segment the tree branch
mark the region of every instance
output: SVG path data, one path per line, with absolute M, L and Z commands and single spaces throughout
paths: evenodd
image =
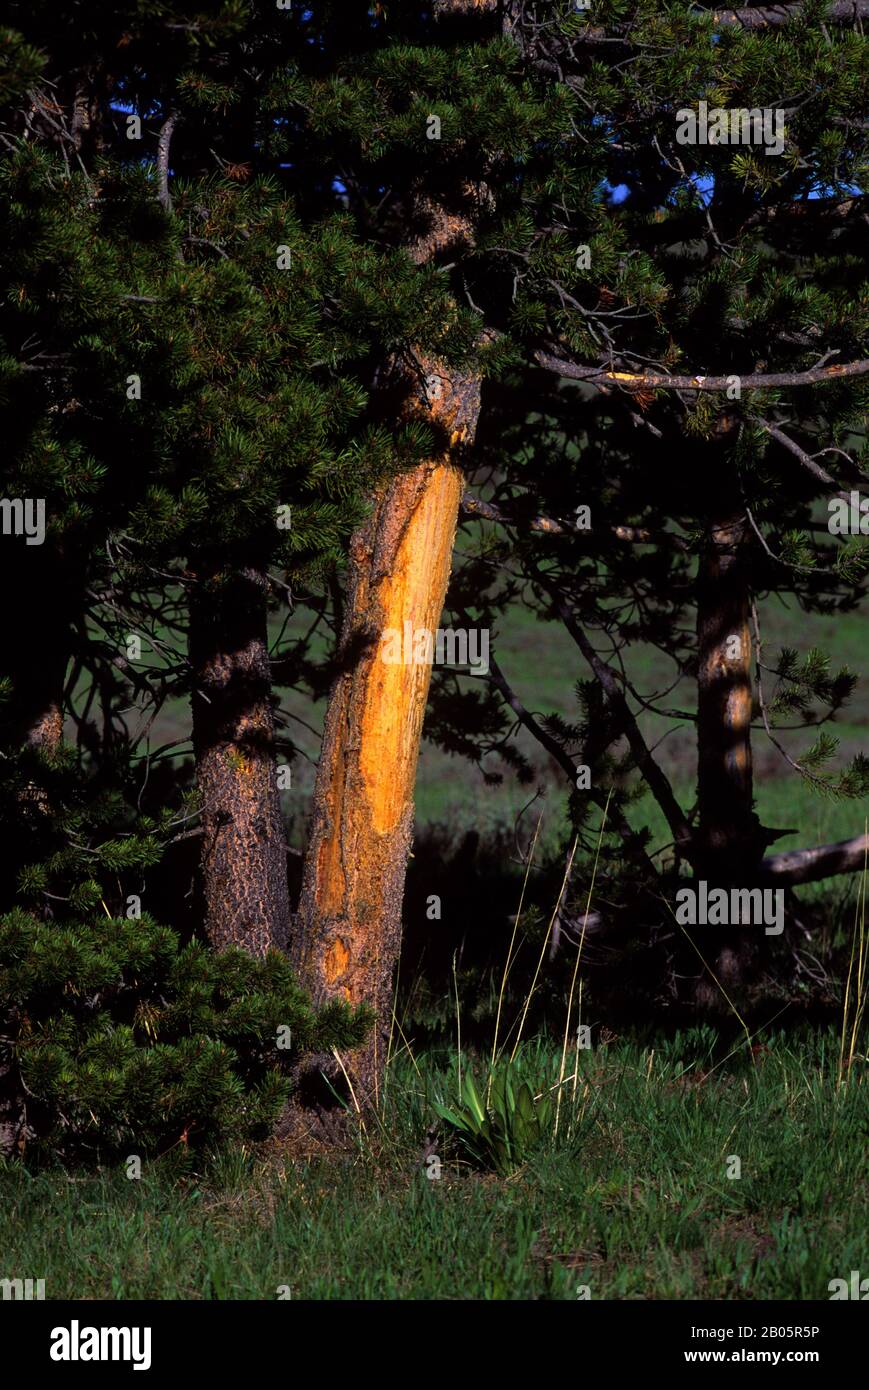
M 803 7 L 801 2 L 752 8 L 727 8 L 719 10 L 694 8 L 694 15 L 711 17 L 714 30 L 738 27 L 747 30 L 763 30 L 777 28 L 798 17 Z M 845 24 L 869 18 L 869 0 L 831 0 L 823 17 L 825 22 Z M 632 41 L 630 32 L 623 26 L 602 27 L 589 25 L 577 34 L 571 35 L 571 42 L 581 44 L 619 43 L 630 45 Z M 554 63 L 545 66 L 555 68 Z
M 862 194 L 845 199 L 800 199 L 774 204 L 769 204 L 751 214 L 742 224 L 743 231 L 758 225 L 797 222 L 810 221 L 813 231 L 819 222 L 846 222 L 852 218 L 866 218 L 869 211 L 869 199 Z
M 520 521 L 509 516 L 498 506 L 474 497 L 470 494 L 465 494 L 461 503 L 461 511 L 464 516 L 483 519 L 518 528 L 524 526 L 533 533 L 580 536 L 589 534 L 547 516 L 539 515 L 528 521 Z M 691 548 L 680 536 L 666 532 L 654 533 L 644 528 L 619 525 L 606 528 L 613 537 L 626 543 L 666 545 L 688 552 Z
M 554 759 L 566 774 L 571 785 L 575 785 L 576 766 L 560 743 L 541 726 L 535 718 L 524 706 L 509 684 L 496 660 L 490 656 L 489 668 L 492 681 L 514 713 L 519 721 Z M 630 852 L 653 877 L 657 877 L 657 871 L 645 851 L 639 843 L 637 834 L 624 815 L 610 800 L 608 818 Z M 606 803 L 606 797 L 599 791 L 589 787 L 589 795 L 602 810 Z
M 696 376 L 643 373 L 639 374 L 609 370 L 599 366 L 583 365 L 540 351 L 534 355 L 538 365 L 565 378 L 591 382 L 611 382 L 630 390 L 665 389 L 716 392 L 725 391 L 732 383 L 733 377 L 737 377 L 743 389 L 771 389 L 814 385 L 842 379 L 869 375 L 869 359 L 797 372 L 768 373 L 746 375 L 736 372 L 723 376 Z
M 778 427 L 763 420 L 757 420 L 758 424 L 775 440 L 799 460 L 803 467 L 819 481 L 834 491 L 836 496 L 846 501 L 849 501 L 849 493 L 837 489 L 836 480 L 810 455 L 797 444 Z
M 754 8 L 724 9 L 711 12 L 715 28 L 738 27 L 745 29 L 764 29 L 781 26 L 799 15 L 803 4 L 785 4 Z M 869 0 L 831 0 L 823 19 L 828 22 L 847 23 L 869 17 Z
M 161 127 L 158 139 L 157 154 L 158 189 L 158 198 L 161 204 L 168 213 L 172 211 L 172 199 L 169 191 L 168 176 L 170 152 L 172 138 L 179 114 L 176 110 L 172 110 Z
M 835 875 L 863 870 L 866 866 L 869 853 L 869 836 L 865 833 L 852 839 L 807 849 L 787 851 L 763 858 L 760 866 L 762 878 L 779 886 L 787 886 L 818 881 Z
M 554 596 L 556 611 L 593 672 L 617 718 L 638 768 L 663 813 L 680 852 L 689 858 L 693 833 L 675 796 L 667 777 L 652 755 L 618 683 L 617 675 L 595 650 L 563 599 Z

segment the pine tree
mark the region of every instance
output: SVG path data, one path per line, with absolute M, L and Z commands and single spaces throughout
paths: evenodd
M 4 421 L 10 446 L 4 486 L 14 498 L 45 503 L 45 537 L 32 547 L 24 535 L 3 534 L 2 560 L 9 591 L 26 579 L 21 605 L 5 617 L 4 823 L 19 881 L 3 883 L 3 907 L 20 904 L 40 929 L 7 918 L 10 945 L 24 975 L 56 931 L 81 941 L 83 979 L 102 955 L 105 929 L 85 914 L 122 911 L 133 876 L 154 865 L 197 809 L 207 936 L 216 948 L 239 943 L 254 957 L 285 941 L 289 911 L 284 834 L 277 795 L 267 613 L 274 597 L 340 555 L 378 479 L 415 463 L 432 442 L 416 422 L 376 421 L 367 407 L 366 368 L 411 341 L 438 345 L 455 317 L 434 276 L 423 299 L 405 257 L 361 245 L 330 194 L 306 220 L 266 146 L 270 122 L 260 99 L 273 66 L 307 43 L 306 27 L 276 12 L 260 17 L 235 3 L 210 7 L 194 22 L 162 5 L 121 7 L 84 25 L 81 4 L 58 17 L 47 4 L 9 16 L 26 36 L 7 40 L 18 67 L 6 81 L 0 192 L 10 234 L 0 324 Z M 154 825 L 140 818 L 152 766 L 146 731 L 163 701 L 187 690 L 193 705 L 198 804 L 173 798 Z M 12 1056 L 3 1059 L 3 1105 L 21 1131 L 19 1079 L 28 1077 L 14 1018 L 31 1016 L 19 993 L 3 996 Z M 318 1036 L 323 1047 L 359 1040 L 333 1008 Z M 60 1068 L 89 1045 L 86 1034 L 72 1029 Z M 125 1053 L 151 1036 L 122 1037 L 106 1017 L 102 1025 Z M 77 750 L 61 740 L 65 712 L 78 726 Z M 68 1094 L 44 1091 L 42 1101 L 74 1110 Z M 60 1028 L 55 999 L 39 1017 Z M 255 48 L 263 66 L 241 62 Z M 99 1065 L 110 1066 L 110 1040 Z
M 761 826 L 755 813 L 751 765 L 753 588 L 796 589 L 807 602 L 829 602 L 830 586 L 768 561 L 750 518 L 781 525 L 786 558 L 805 520 L 805 497 L 791 509 L 793 457 L 817 479 L 816 461 L 794 435 L 840 449 L 865 414 L 865 281 L 851 249 L 863 210 L 866 133 L 854 116 L 865 88 L 865 50 L 854 6 L 754 7 L 703 15 L 687 4 L 600 4 L 592 16 L 565 1 L 542 12 L 527 4 L 445 6 L 431 16 L 398 4 L 351 28 L 352 50 L 310 81 L 295 73 L 279 89 L 311 131 L 315 158 L 342 180 L 349 206 L 369 234 L 414 245 L 414 232 L 432 230 L 414 197 L 447 210 L 455 235 L 442 254 L 457 301 L 477 315 L 477 340 L 492 339 L 489 371 L 525 363 L 609 393 L 605 424 L 632 427 L 643 456 L 594 487 L 617 535 L 649 510 L 664 531 L 678 518 L 691 532 L 677 563 L 697 555 L 697 574 L 681 578 L 682 612 L 693 610 L 695 636 L 666 638 L 698 680 L 698 807 L 682 809 L 650 752 L 613 671 L 591 659 L 607 710 L 665 811 L 680 861 L 718 882 L 799 875 L 796 863 L 763 856 L 779 831 Z M 344 880 L 335 891 L 331 872 L 358 831 L 344 837 L 334 824 L 356 816 L 356 799 L 340 800 L 307 870 L 305 929 L 318 937 L 321 988 L 349 986 L 354 966 Z M 535 556 L 528 570 L 545 607 L 569 621 L 585 659 L 597 657 L 582 628 L 588 601 L 574 581 L 544 573 Z M 356 721 L 342 748 L 356 766 L 383 767 L 377 725 Z M 390 719 L 417 743 L 419 691 L 390 694 Z M 651 867 L 617 797 L 608 811 L 639 871 Z M 392 906 L 376 903 L 375 949 L 394 956 L 394 887 L 388 879 Z M 734 149 L 702 124 L 709 110 L 735 113 Z M 857 864 L 864 841 L 821 854 L 828 869 Z M 850 548 L 839 571 L 845 605 L 863 564 Z M 814 690 L 835 711 L 850 680 L 845 673 Z M 570 517 L 583 493 L 572 475 L 555 492 Z M 859 794 L 865 778 L 859 758 L 838 783 Z M 344 728 L 348 680 L 336 689 L 334 729 Z M 423 181 L 406 162 L 410 143 L 428 163 Z M 719 962 L 725 974 L 741 970 L 727 941 Z M 320 30 L 324 55 L 336 51 L 326 13 Z M 516 711 L 514 694 L 495 668 L 492 679 Z M 637 628 L 665 629 L 664 612 L 647 618 Z M 639 558 L 661 578 L 669 561 Z M 317 925 L 316 885 L 323 886 L 322 934 Z M 361 929 L 359 943 L 371 955 L 371 932 Z M 321 798 L 336 778 L 322 774 Z M 806 101 L 781 94 L 811 91 Z M 606 787 L 591 791 L 605 805 Z
M 409 463 L 423 442 L 413 423 L 392 430 L 367 418 L 363 365 L 405 339 L 442 338 L 450 324 L 436 283 L 420 306 L 412 296 L 410 269 L 400 256 L 365 250 L 338 214 L 306 231 L 262 137 L 273 119 L 261 112 L 271 73 L 308 42 L 291 15 L 257 16 L 232 3 L 190 25 L 161 6 L 107 15 L 88 38 L 64 44 L 64 25 L 49 30 L 44 6 L 27 22 L 27 37 L 50 45 L 43 81 L 69 101 L 16 91 L 9 104 L 8 197 L 20 231 L 18 258 L 8 266 L 14 294 L 6 342 L 28 346 L 7 359 L 8 391 L 30 372 L 33 428 L 63 439 L 51 459 L 21 427 L 19 476 L 22 488 L 47 500 L 53 573 L 43 551 L 33 566 L 49 576 L 14 632 L 18 647 L 41 629 L 48 583 L 61 593 L 52 690 L 31 694 L 19 667 L 13 695 L 16 728 L 35 726 L 60 705 L 59 688 L 69 657 L 68 622 L 81 611 L 95 567 L 76 563 L 61 536 L 68 512 L 75 525 L 75 557 L 97 552 L 103 606 L 115 631 L 147 608 L 140 595 L 174 578 L 189 599 L 194 741 L 203 820 L 203 874 L 209 935 L 215 943 L 242 942 L 257 954 L 287 938 L 286 854 L 275 781 L 269 658 L 265 635 L 271 564 L 293 577 L 339 553 L 377 476 Z M 262 63 L 230 91 L 218 75 L 243 69 L 242 55 L 253 47 Z M 71 489 L 90 494 L 86 510 L 67 501 Z M 71 468 L 60 448 L 77 451 Z M 154 158 L 141 163 L 150 139 Z M 121 460 L 137 459 L 132 476 Z
M 589 802 L 606 810 L 634 884 L 648 897 L 660 888 L 643 839 L 631 829 L 624 774 L 636 769 L 671 826 L 676 870 L 721 880 L 786 882 L 854 866 L 864 841 L 796 858 L 765 854 L 777 832 L 758 823 L 751 777 L 752 663 L 761 668 L 754 611 L 766 593 L 833 610 L 854 603 L 866 573 L 860 537 L 832 554 L 816 528 L 818 500 L 863 479 L 855 442 L 865 423 L 867 298 L 856 238 L 865 217 L 865 125 L 857 117 L 866 90 L 860 3 L 726 9 L 713 15 L 681 1 L 599 0 L 591 14 L 566 0 L 293 4 L 289 9 L 209 0 L 193 18 L 176 4 L 61 10 L 11 1 L 1 93 L 0 201 L 10 237 L 0 302 L 0 401 L 9 449 L 7 498 L 47 504 L 45 545 L 4 532 L 0 550 L 6 588 L 21 595 L 4 622 L 4 802 L 19 883 L 4 885 L 4 906 L 56 912 L 62 930 L 96 910 L 118 917 L 129 872 L 142 870 L 195 812 L 174 785 L 166 792 L 158 829 L 139 823 L 150 716 L 172 695 L 191 695 L 199 800 L 204 922 L 213 945 L 242 944 L 251 956 L 287 942 L 289 903 L 278 797 L 268 612 L 301 582 L 341 561 L 351 534 L 346 604 L 292 957 L 317 1001 L 350 999 L 373 1004 L 378 1026 L 350 1063 L 362 1096 L 377 1090 L 411 830 L 414 774 L 429 670 L 388 667 L 379 659 L 383 629 L 437 625 L 465 468 L 477 430 L 501 477 L 487 499 L 468 498 L 465 514 L 501 522 L 476 565 L 456 576 L 450 603 L 473 623 L 522 593 L 575 640 L 593 679 L 581 687 L 575 728 L 544 725 L 522 703 L 496 659 L 489 697 L 462 700 L 459 724 L 436 691 L 434 727 L 464 752 L 494 744 L 501 700 L 575 781 L 576 756 L 591 765 L 592 785 L 572 798 L 579 831 L 589 826 Z M 616 660 L 623 642 L 658 641 L 698 683 L 698 808 L 682 807 L 651 750 L 641 723 L 646 712 Z M 821 655 L 775 663 L 776 704 L 835 711 L 850 692 L 850 673 L 831 674 Z M 785 112 L 781 149 L 699 142 L 700 110 Z M 866 784 L 860 760 L 825 779 L 831 742 L 821 739 L 799 763 L 803 774 L 858 795 Z M 492 563 L 506 558 L 522 579 L 490 594 Z M 86 872 L 91 851 L 98 851 L 116 881 Z M 131 636 L 151 645 L 157 659 L 139 666 Z M 519 430 L 526 453 L 489 443 Z M 63 746 L 63 714 L 79 729 L 76 749 Z M 45 932 L 9 938 L 41 951 Z M 577 506 L 590 505 L 591 534 L 576 524 Z
M 867 285 L 860 243 L 865 228 L 866 127 L 855 115 L 864 103 L 867 50 L 852 7 L 813 6 L 758 9 L 696 14 L 691 6 L 613 5 L 582 16 L 561 5 L 557 20 L 520 5 L 512 32 L 530 69 L 567 87 L 573 105 L 571 133 L 539 153 L 512 211 L 480 246 L 482 274 L 469 287 L 492 324 L 521 344 L 526 368 L 515 398 L 541 402 L 531 421 L 502 398 L 518 447 L 490 452 L 503 474 L 487 505 L 469 498 L 467 514 L 507 522 L 513 541 L 487 545 L 452 597 L 479 595 L 499 558 L 527 575 L 526 595 L 545 617 L 564 623 L 594 681 L 582 687 L 582 717 L 573 729 L 535 719 L 495 661 L 492 681 L 507 707 L 561 764 L 574 789 L 576 763 L 590 764 L 594 786 L 573 797 L 579 824 L 608 797 L 606 749 L 621 738 L 670 826 L 676 864 L 713 883 L 790 885 L 863 866 L 866 838 L 800 852 L 766 853 L 785 828 L 762 826 L 754 808 L 751 725 L 770 723 L 774 704 L 818 723 L 835 716 L 855 682 L 815 653 L 801 666 L 788 652 L 771 664 L 763 647 L 762 602 L 769 594 L 795 595 L 807 611 L 847 611 L 865 591 L 865 541 L 830 542 L 827 505 L 865 477 Z M 674 712 L 697 722 L 697 806 L 681 806 L 641 730 L 649 710 L 673 716 L 671 701 L 638 696 L 623 658 L 634 641 L 653 641 L 697 684 L 697 710 Z M 836 744 L 822 735 L 795 768 L 822 790 L 860 797 L 867 789 L 865 757 L 824 773 Z M 729 988 L 749 978 L 759 948 L 751 932 L 723 937 L 712 971 Z M 631 862 L 665 898 L 670 897 L 632 828 L 617 783 L 607 813 Z M 735 139 L 704 141 L 701 117 L 736 113 Z M 508 315 L 493 291 L 497 264 L 515 286 Z M 532 363 L 562 383 L 555 394 L 534 380 Z M 752 111 L 769 122 L 763 143 Z M 590 529 L 578 519 L 578 503 L 588 506 Z M 716 989 L 697 989 L 708 1004 Z

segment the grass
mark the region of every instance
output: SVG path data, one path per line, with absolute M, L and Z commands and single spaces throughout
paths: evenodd
M 839 1038 L 833 1033 L 793 1040 L 778 1033 L 727 1058 L 728 1046 L 707 1027 L 650 1048 L 617 1038 L 581 1054 L 576 1087 L 568 1076 L 559 1131 L 507 1179 L 474 1170 L 446 1145 L 443 1130 L 433 1144 L 442 1166 L 440 1179 L 427 1178 L 423 1147 L 437 1095 L 456 1096 L 456 1059 L 402 1054 L 392 1062 L 380 1124 L 342 1156 L 294 1160 L 270 1150 L 236 1153 L 198 1171 L 145 1162 L 141 1181 L 128 1181 L 123 1168 L 90 1175 L 48 1171 L 32 1175 L 15 1166 L 0 1173 L 0 1244 L 4 1276 L 45 1278 L 52 1298 L 273 1299 L 282 1285 L 297 1299 L 576 1299 L 586 1286 L 592 1298 L 828 1299 L 828 1281 L 867 1266 L 868 1196 L 866 1058 L 853 1060 L 845 1085 L 837 1086 Z M 537 1039 L 523 1046 L 518 1062 L 532 1085 L 559 1079 L 560 1046 Z M 731 1155 L 741 1159 L 741 1178 L 727 1179 Z

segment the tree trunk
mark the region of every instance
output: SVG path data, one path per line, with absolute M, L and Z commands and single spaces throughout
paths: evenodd
M 741 515 L 717 518 L 710 528 L 708 546 L 701 557 L 698 578 L 697 630 L 698 638 L 698 762 L 699 844 L 704 867 L 725 880 L 752 870 L 762 848 L 753 803 L 751 736 L 752 700 L 751 675 L 750 594 L 744 548 L 746 523 Z
M 291 951 L 300 978 L 318 1003 L 335 997 L 372 1006 L 376 1022 L 369 1041 L 345 1062 L 359 1105 L 377 1095 L 391 1020 L 393 978 L 400 948 L 403 889 L 412 836 L 415 773 L 431 671 L 429 663 L 384 662 L 381 639 L 388 629 L 403 635 L 405 622 L 434 634 L 445 600 L 463 479 L 452 450 L 473 435 L 479 408 L 479 382 L 474 375 L 444 374 L 430 362 L 426 366 L 430 414 L 449 430 L 451 448 L 441 457 L 400 476 L 381 489 L 370 517 L 352 541 L 346 617 L 339 648 L 340 673 L 331 692 L 314 795 L 315 809 Z
M 301 980 L 318 1004 L 334 997 L 371 1006 L 376 1020 L 368 1042 L 343 1061 L 359 1107 L 377 1098 L 391 1022 L 393 979 L 400 949 L 403 889 L 412 836 L 414 781 L 431 672 L 428 664 L 384 663 L 379 642 L 385 630 L 403 633 L 405 622 L 433 633 L 442 611 L 451 568 L 451 554 L 463 488 L 456 452 L 472 440 L 480 411 L 480 378 L 476 372 L 448 369 L 419 352 L 419 379 L 406 390 L 403 409 L 431 423 L 444 436 L 445 452 L 379 489 L 372 514 L 351 542 L 348 597 L 339 648 L 342 669 L 331 691 L 314 794 L 314 818 L 305 860 L 299 911 L 293 925 L 291 955 Z M 417 265 L 453 258 L 473 244 L 472 212 L 489 196 L 485 187 L 464 186 L 446 203 L 419 185 L 410 199 L 407 250 Z M 498 0 L 433 0 L 433 14 L 440 23 L 499 11 Z M 313 1059 L 306 1072 L 310 1078 L 322 1059 Z M 300 1086 L 305 1104 L 305 1071 Z
M 243 569 L 201 582 L 191 601 L 189 650 L 192 669 L 193 741 L 203 829 L 201 872 L 207 938 L 218 949 L 234 944 L 261 958 L 269 948 L 286 946 L 289 918 L 285 831 L 280 808 L 274 752 L 274 726 L 267 636 L 266 575 L 254 569 Z
M 698 573 L 697 631 L 698 637 L 698 790 L 699 823 L 694 860 L 697 879 L 706 879 L 710 887 L 749 886 L 756 882 L 763 845 L 759 823 L 753 809 L 751 734 L 752 702 L 751 673 L 750 592 L 745 550 L 745 520 L 742 514 L 724 514 L 713 519 Z M 704 928 L 714 934 L 711 947 L 699 942 L 703 956 L 727 994 L 748 981 L 756 961 L 759 926 L 732 926 L 728 928 Z M 724 995 L 704 971 L 697 987 L 694 1001 L 705 1009 L 726 1006 Z

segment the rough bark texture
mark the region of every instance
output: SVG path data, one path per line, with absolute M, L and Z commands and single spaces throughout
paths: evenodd
M 750 591 L 745 557 L 746 523 L 741 513 L 717 517 L 711 524 L 698 575 L 697 631 L 698 637 L 698 796 L 699 820 L 694 859 L 696 875 L 715 886 L 750 886 L 756 882 L 763 843 L 753 805 L 751 734 L 752 707 L 750 617 Z M 730 996 L 751 979 L 758 956 L 759 927 L 746 925 L 728 928 L 706 928 L 712 934 L 700 949 L 719 983 Z M 698 983 L 695 1000 L 706 1011 L 727 1006 L 721 991 L 705 973 Z
M 698 761 L 699 843 L 706 868 L 727 880 L 734 872 L 738 877 L 757 855 L 757 824 L 752 808 L 752 760 L 750 734 L 752 712 L 750 616 L 750 594 L 744 560 L 745 522 L 740 515 L 715 520 L 710 530 L 708 544 L 699 564 L 697 619 L 698 649 Z
M 437 628 L 450 574 L 452 549 L 464 478 L 453 462 L 453 450 L 472 436 L 479 408 L 479 383 L 474 376 L 447 375 L 428 362 L 426 371 L 427 409 L 436 422 L 448 428 L 451 448 L 442 457 L 402 475 L 381 490 L 370 519 L 352 540 L 347 613 L 340 649 L 341 672 L 331 693 L 314 795 L 315 810 L 291 952 L 300 977 L 317 1002 L 336 997 L 373 1006 L 377 1018 L 369 1043 L 345 1060 L 359 1104 L 376 1095 L 391 1019 L 393 977 L 400 947 L 403 888 L 412 835 L 414 782 L 431 669 L 428 664 L 385 663 L 381 637 L 389 628 L 403 634 L 405 621 L 432 632 Z
M 261 958 L 269 948 L 286 946 L 289 918 L 285 831 L 281 814 L 274 754 L 274 727 L 266 623 L 266 577 L 258 571 L 247 569 L 200 584 L 190 605 L 190 654 L 193 676 L 192 709 L 197 782 L 203 800 L 201 875 L 207 937 L 217 949 L 234 944 Z

